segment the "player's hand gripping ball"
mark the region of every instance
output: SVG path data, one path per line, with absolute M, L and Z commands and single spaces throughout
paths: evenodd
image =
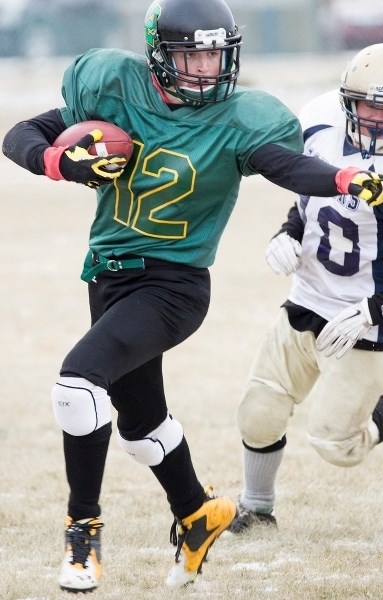
M 60 134 L 53 144 L 53 148 L 65 148 L 58 158 L 58 169 L 64 179 L 86 185 L 95 188 L 105 184 L 111 183 L 121 175 L 133 151 L 133 143 L 129 135 L 122 129 L 111 123 L 100 121 L 85 121 L 69 127 Z

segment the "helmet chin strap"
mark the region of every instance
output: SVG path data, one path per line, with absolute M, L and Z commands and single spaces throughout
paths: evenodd
M 170 104 L 171 102 L 169 98 L 166 95 L 164 90 L 158 82 L 158 81 L 155 75 L 152 72 L 151 77 L 153 85 L 155 88 L 159 93 L 162 99 L 165 103 Z M 171 93 L 169 92 L 167 91 L 167 93 Z

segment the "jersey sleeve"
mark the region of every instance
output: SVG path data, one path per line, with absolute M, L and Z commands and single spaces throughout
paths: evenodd
M 64 73 L 61 91 L 66 104 L 61 110 L 62 117 L 65 123 L 68 127 L 79 121 L 85 121 L 92 118 L 95 95 L 92 89 L 86 84 L 87 74 L 89 69 L 88 65 L 89 59 L 89 53 L 80 56 L 66 69 Z
M 303 137 L 299 119 L 277 98 L 269 94 L 261 92 L 252 93 L 250 91 L 242 97 L 242 104 L 237 111 L 237 119 L 240 126 L 247 130 L 242 146 L 238 153 L 239 168 L 245 177 L 259 172 L 254 161 L 250 160 L 254 152 L 270 144 L 277 144 L 282 148 L 303 152 Z
M 67 126 L 82 121 L 97 119 L 109 121 L 117 123 L 120 113 L 126 112 L 126 105 L 127 101 L 140 107 L 146 103 L 151 93 L 152 87 L 148 92 L 144 79 L 150 76 L 145 57 L 134 54 L 128 51 L 116 49 L 96 49 L 89 50 L 77 58 L 65 71 L 62 84 L 62 92 L 66 105 L 62 112 L 62 116 Z
M 118 95 L 118 82 L 128 77 L 128 63 L 124 60 L 127 53 L 113 49 L 91 49 L 76 58 L 64 73 L 61 91 L 66 104 L 62 111 L 62 116 L 67 126 L 72 125 L 77 122 L 98 118 L 100 109 L 108 106 L 108 97 L 112 93 Z

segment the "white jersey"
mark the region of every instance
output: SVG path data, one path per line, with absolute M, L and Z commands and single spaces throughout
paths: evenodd
M 304 226 L 302 245 L 302 257 L 298 268 L 293 277 L 292 287 L 288 299 L 294 303 L 306 307 L 327 320 L 331 319 L 346 306 L 383 291 L 383 207 L 370 208 L 364 201 L 350 195 L 339 195 L 331 198 L 315 197 L 301 197 L 297 204 Z M 334 91 L 323 95 L 308 104 L 300 116 L 305 138 L 305 153 L 339 167 L 355 166 L 364 169 L 383 173 L 383 156 L 364 158 L 345 139 L 346 120 L 339 103 L 339 91 Z M 383 331 L 379 336 L 379 326 L 370 329 L 365 339 L 383 342 Z

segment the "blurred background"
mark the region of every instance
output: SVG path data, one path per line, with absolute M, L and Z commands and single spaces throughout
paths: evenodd
M 139 52 L 143 52 L 143 18 L 149 2 L 133 0 L 19 0 L 0 0 L 0 57 L 23 57 L 32 58 L 75 55 L 91 47 L 123 47 Z M 358 49 L 370 44 L 383 41 L 383 0 L 282 0 L 228 0 L 244 39 L 243 55 L 294 53 L 318 53 Z

